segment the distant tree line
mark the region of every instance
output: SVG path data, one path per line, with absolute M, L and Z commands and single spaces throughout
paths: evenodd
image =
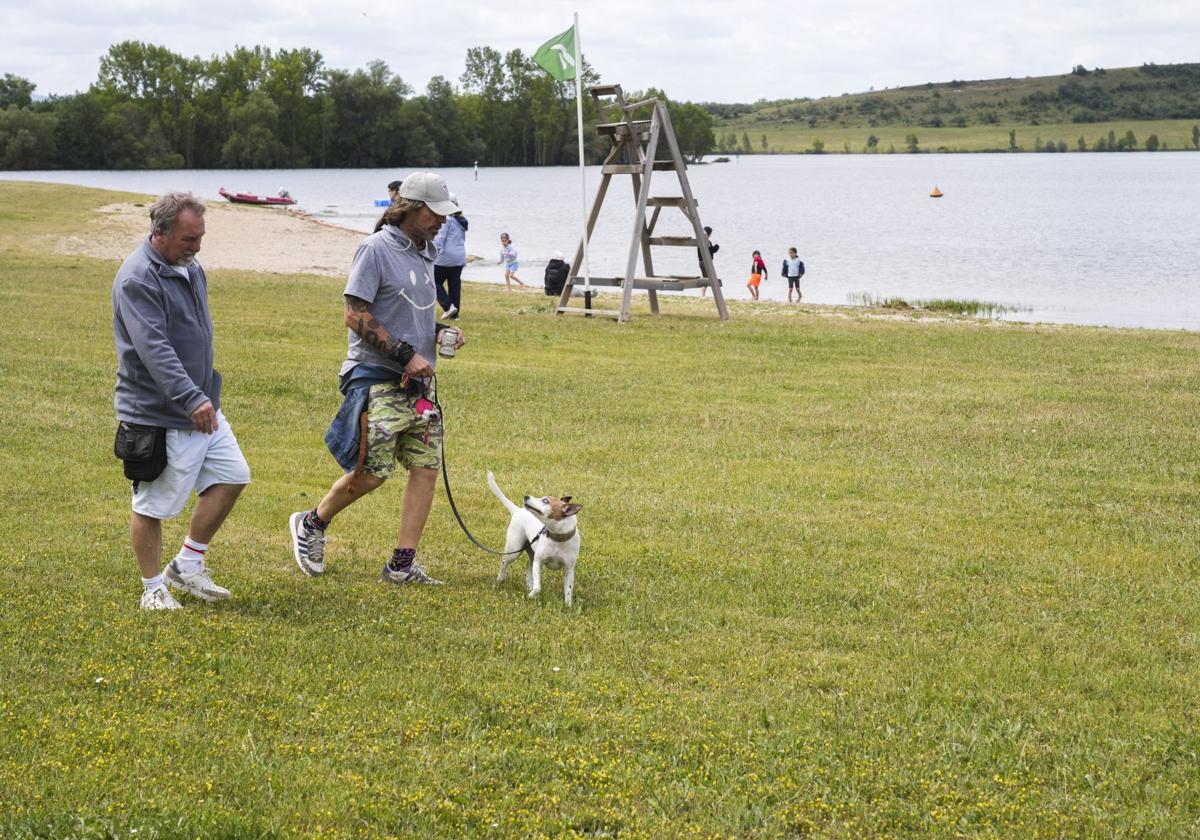
M 578 163 L 574 84 L 556 82 L 519 49 L 503 54 L 490 47 L 469 48 L 458 84 L 436 75 L 419 95 L 381 60 L 353 71 L 325 67 L 321 52 L 306 48 L 277 50 L 244 47 L 207 59 L 185 57 L 160 46 L 127 40 L 111 46 L 100 62 L 98 77 L 86 92 L 34 101 L 35 83 L 8 73 L 0 81 L 0 169 L 296 168 L 354 167 L 504 165 L 557 165 Z M 695 158 L 714 149 L 713 116 L 701 106 L 667 101 L 682 151 Z M 597 117 L 591 97 L 585 96 L 585 157 L 596 163 L 610 146 L 593 132 Z M 596 84 L 600 76 L 584 62 L 584 85 Z
M 1090 145 L 1082 134 L 1077 140 L 1073 151 L 1080 152 L 1113 152 L 1136 151 L 1140 148 L 1150 152 L 1168 150 L 1167 142 L 1154 133 L 1149 134 L 1142 145 L 1132 129 L 1126 130 L 1122 137 L 1110 128 L 1106 136 L 1100 136 Z M 1041 153 L 1065 153 L 1071 150 L 1066 140 L 1044 140 L 1036 136 L 1033 151 Z M 913 154 L 930 150 L 921 148 L 917 134 L 910 132 L 905 135 L 904 151 Z M 872 133 L 867 137 L 861 152 L 867 154 L 876 154 L 881 152 L 879 137 Z M 1200 124 L 1192 124 L 1190 142 L 1184 144 L 1183 149 L 1200 150 Z M 1007 149 L 1010 153 L 1029 151 L 1019 144 L 1016 129 L 1010 129 Z M 820 137 L 814 137 L 811 141 L 811 147 L 802 151 L 807 154 L 825 154 L 825 143 Z M 722 135 L 718 142 L 718 149 L 723 149 L 725 141 L 732 136 L 736 146 L 736 136 L 732 132 L 728 135 Z M 963 151 L 938 146 L 935 151 L 940 152 Z M 768 151 L 767 135 L 762 135 L 763 150 Z M 843 146 L 843 151 L 849 154 L 852 150 L 847 141 Z M 894 144 L 889 147 L 887 153 L 896 153 Z M 990 151 L 1004 151 L 1001 149 L 991 149 Z M 743 134 L 744 141 L 748 142 L 748 138 Z
M 718 137 L 727 137 L 729 123 L 739 129 L 767 124 L 806 124 L 810 129 L 897 126 L 932 128 L 1019 124 L 1035 126 L 1048 123 L 1200 119 L 1200 63 L 1162 65 L 1148 64 L 1139 67 L 1089 70 L 1078 64 L 1068 74 L 1052 77 L 967 82 L 959 80 L 834 97 L 771 102 L 760 101 L 751 105 L 704 105 L 719 120 Z

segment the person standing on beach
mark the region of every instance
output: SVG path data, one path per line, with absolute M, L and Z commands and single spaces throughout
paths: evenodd
M 500 237 L 502 248 L 499 264 L 504 264 L 506 268 L 504 277 L 507 289 L 511 289 L 511 283 L 515 282 L 524 289 L 525 285 L 516 275 L 519 269 L 518 254 L 508 234 L 503 232 Z
M 750 277 L 747 286 L 750 291 L 753 300 L 759 300 L 759 284 L 767 278 L 767 271 L 765 263 L 759 250 L 754 250 L 752 256 L 752 265 Z
M 798 250 L 792 246 L 788 250 L 788 255 L 783 261 L 781 273 L 787 278 L 788 286 L 788 302 L 792 303 L 792 292 L 795 291 L 797 303 L 801 301 L 802 297 L 799 285 L 799 281 L 806 271 L 803 261 L 798 256 Z
M 172 192 L 161 197 L 150 207 L 151 233 L 117 270 L 112 290 L 113 328 L 118 361 L 115 400 L 118 429 L 115 449 L 133 483 L 130 537 L 144 587 L 140 606 L 146 610 L 173 610 L 181 607 L 167 587 L 210 601 L 230 598 L 230 592 L 214 582 L 204 562 L 211 542 L 250 479 L 250 470 L 221 407 L 221 376 L 214 368 L 213 327 L 208 307 L 206 273 L 195 260 L 205 233 L 205 204 L 190 193 Z M 199 495 L 181 549 L 161 572 L 162 521 L 180 514 L 193 490 Z
M 394 205 L 399 195 L 399 190 L 403 181 L 396 180 L 388 183 L 387 190 L 390 202 Z M 378 232 L 385 224 L 383 214 L 376 223 L 373 232 Z
M 461 275 L 466 262 L 465 235 L 468 228 L 468 222 L 459 209 L 447 218 L 433 241 L 438 252 L 434 266 L 437 297 L 446 319 L 457 319 L 461 311 Z M 457 207 L 459 202 L 454 194 L 450 194 L 450 200 Z
M 437 344 L 444 329 L 456 330 L 456 348 L 464 344 L 461 330 L 435 323 L 434 238 L 447 216 L 457 212 L 443 179 L 433 173 L 415 173 L 404 180 L 398 199 L 385 211 L 383 228 L 365 239 L 356 251 L 344 293 L 344 322 L 348 329 L 348 350 L 338 378 L 345 401 L 324 439 L 345 472 L 313 510 L 292 513 L 288 524 L 295 559 L 302 572 L 314 578 L 325 571 L 325 533 L 335 515 L 382 485 L 402 466 L 408 473 L 396 548 L 382 569 L 381 580 L 390 584 L 439 584 L 416 559 L 417 549 L 431 506 L 442 461 L 442 424 L 436 413 L 433 379 Z
M 707 247 L 712 258 L 721 246 L 711 241 L 712 228 L 706 225 L 703 229 L 705 236 L 705 243 Z M 703 275 L 704 271 L 703 255 L 699 248 L 703 246 L 698 246 L 698 259 L 700 267 L 701 275 Z M 706 297 L 708 286 L 702 286 L 702 297 Z M 720 281 L 715 278 L 709 278 L 719 283 Z

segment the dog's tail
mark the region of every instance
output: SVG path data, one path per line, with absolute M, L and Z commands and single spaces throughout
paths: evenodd
M 522 509 L 517 506 L 505 496 L 496 483 L 493 473 L 489 470 L 487 473 L 487 478 L 488 484 L 492 492 L 509 511 L 511 513 L 515 513 Z

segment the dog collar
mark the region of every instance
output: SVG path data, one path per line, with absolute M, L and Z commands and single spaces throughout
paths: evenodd
M 577 534 L 577 528 L 572 528 L 571 532 L 565 535 L 558 535 L 545 528 L 541 532 L 553 541 L 561 543 L 568 541 Z

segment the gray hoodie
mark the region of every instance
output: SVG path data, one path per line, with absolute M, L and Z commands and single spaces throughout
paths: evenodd
M 213 329 L 207 301 L 207 281 L 204 271 L 196 262 L 187 268 L 187 280 L 152 247 L 148 236 L 118 269 L 112 289 L 113 327 L 118 361 L 115 401 L 117 419 L 165 428 L 192 429 L 191 413 L 209 399 L 219 409 L 220 405 L 221 376 L 213 368 Z

